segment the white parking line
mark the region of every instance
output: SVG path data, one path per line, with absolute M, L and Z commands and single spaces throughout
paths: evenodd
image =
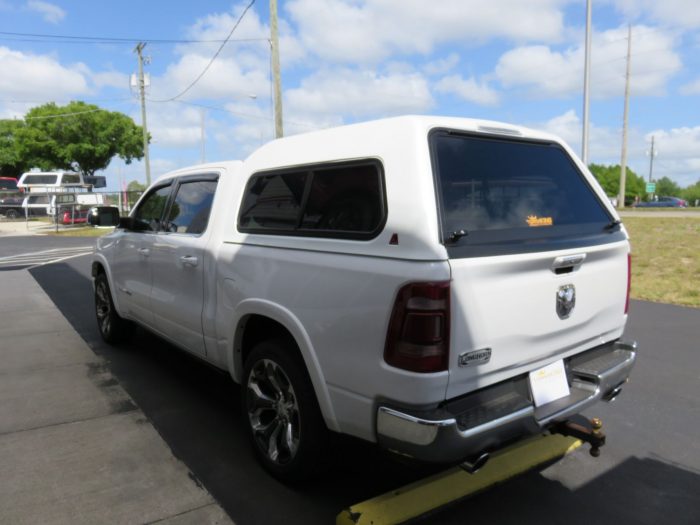
M 2 257 L 0 257 L 0 266 L 28 266 L 35 267 L 60 262 L 69 259 L 86 255 L 93 253 L 92 247 L 75 247 L 77 248 L 54 249 Z

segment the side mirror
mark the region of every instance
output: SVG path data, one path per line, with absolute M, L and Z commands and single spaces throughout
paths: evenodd
M 87 222 L 92 226 L 105 227 L 114 227 L 119 226 L 120 218 L 119 210 L 117 207 L 105 206 L 97 206 L 89 209 L 87 218 Z

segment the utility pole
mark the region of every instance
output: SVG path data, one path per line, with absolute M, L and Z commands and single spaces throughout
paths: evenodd
M 201 134 L 200 136 L 201 144 L 200 149 L 201 159 L 201 163 L 204 164 L 205 162 L 205 108 L 200 108 L 200 130 Z
M 589 150 L 588 146 L 589 138 L 589 99 L 590 77 L 591 45 L 591 0 L 587 0 L 586 5 L 586 21 L 585 44 L 584 82 L 583 101 L 583 118 L 582 141 L 582 159 L 584 164 L 588 167 L 589 161 Z
M 138 59 L 138 84 L 140 96 L 142 121 L 143 138 L 144 148 L 144 157 L 147 187 L 151 185 L 150 167 L 149 150 L 147 124 L 145 98 L 145 86 L 143 70 L 143 59 L 142 52 L 147 43 L 141 41 L 136 47 L 134 51 L 137 53 Z
M 629 105 L 630 85 L 631 46 L 631 24 L 628 28 L 628 42 L 626 67 L 625 88 L 623 123 L 622 151 L 621 156 L 620 190 L 618 200 L 618 208 L 622 209 L 626 206 L 624 201 L 625 197 L 626 170 L 627 156 L 627 142 L 628 120 Z
M 655 157 L 657 153 L 654 146 L 655 142 L 655 138 L 653 135 L 651 138 L 651 147 L 649 153 L 650 158 L 649 171 L 649 182 L 652 182 L 653 162 Z
M 277 0 L 270 0 L 270 16 L 271 38 L 270 42 L 272 58 L 271 56 L 274 91 L 274 106 L 275 128 L 275 138 L 281 138 L 283 134 L 282 107 L 282 100 L 279 53 L 278 24 L 277 7 Z

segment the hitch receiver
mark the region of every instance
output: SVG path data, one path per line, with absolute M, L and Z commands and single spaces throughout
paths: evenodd
M 602 421 L 598 418 L 593 418 L 589 420 L 581 416 L 577 416 L 569 420 L 557 423 L 549 430 L 554 433 L 572 437 L 579 439 L 590 444 L 591 447 L 589 452 L 591 456 L 596 457 L 600 456 L 600 448 L 606 443 L 606 437 L 602 430 Z

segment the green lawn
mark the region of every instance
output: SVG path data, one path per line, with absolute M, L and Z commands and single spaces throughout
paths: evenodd
M 630 235 L 632 247 L 632 287 L 631 296 L 636 299 L 700 307 L 700 217 L 657 218 L 652 217 L 624 217 L 623 222 Z

